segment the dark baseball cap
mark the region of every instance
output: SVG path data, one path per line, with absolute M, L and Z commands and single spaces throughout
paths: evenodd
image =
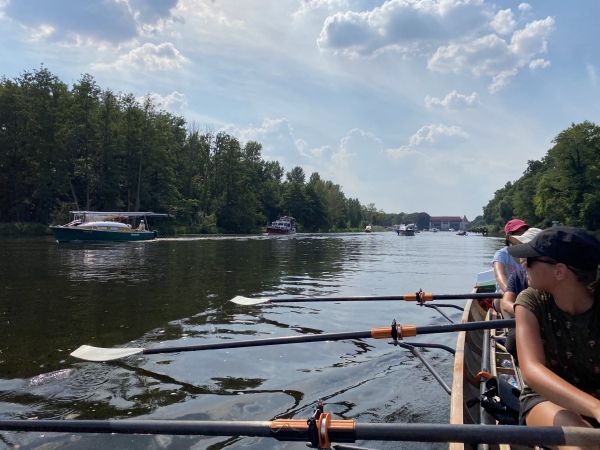
M 532 240 L 527 243 L 508 247 L 509 254 L 516 258 L 540 257 L 545 256 L 571 267 L 578 269 L 589 271 L 597 270 L 600 263 L 600 241 L 595 237 L 589 233 L 581 229 L 573 227 L 560 226 L 547 229 L 537 234 Z

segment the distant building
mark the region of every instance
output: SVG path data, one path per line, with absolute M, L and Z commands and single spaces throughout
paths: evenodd
M 460 216 L 430 216 L 429 229 L 436 228 L 442 231 L 446 231 L 451 228 L 458 230 L 465 230 L 468 223 L 469 222 L 465 215 L 461 218 Z

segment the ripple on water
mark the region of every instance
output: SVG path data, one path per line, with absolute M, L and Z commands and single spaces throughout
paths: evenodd
M 445 233 L 423 234 L 409 240 L 389 233 L 299 236 L 278 238 L 267 236 L 198 236 L 158 240 L 150 244 L 60 245 L 27 240 L 0 246 L 0 272 L 6 285 L 0 306 L 1 317 L 0 414 L 3 418 L 60 418 L 95 419 L 131 417 L 180 419 L 267 420 L 277 417 L 307 418 L 320 397 L 333 416 L 367 421 L 448 422 L 448 396 L 409 353 L 382 341 L 362 340 L 130 357 L 113 363 L 100 364 L 76 361 L 55 349 L 73 349 L 84 342 L 103 347 L 124 346 L 147 347 L 219 342 L 228 340 L 364 330 L 389 325 L 393 318 L 404 324 L 427 325 L 444 322 L 435 311 L 404 302 L 347 302 L 239 307 L 228 302 L 237 295 L 255 297 L 383 295 L 400 295 L 423 290 L 439 294 L 470 292 L 476 273 L 485 270 L 501 241 L 474 236 L 458 239 Z M 82 448 L 205 448 L 210 444 L 232 448 L 273 448 L 274 442 L 265 440 L 175 437 L 161 441 L 149 436 L 78 436 L 75 444 L 67 434 L 46 439 L 14 433 L 5 438 L 24 449 L 48 446 Z M 452 377 L 452 358 L 438 350 L 426 355 L 448 384 Z M 435 335 L 419 341 L 452 344 L 455 336 Z M 360 443 L 369 448 L 395 448 L 395 443 Z M 439 445 L 402 444 L 403 448 L 443 448 Z M 289 443 L 281 448 L 305 448 L 303 443 Z M 459 318 L 459 311 L 449 310 L 450 317 Z M 23 362 L 24 351 L 32 357 Z

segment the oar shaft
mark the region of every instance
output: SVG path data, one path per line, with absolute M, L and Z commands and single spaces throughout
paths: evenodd
M 521 427 L 497 425 L 464 425 L 385 423 L 351 423 L 351 421 L 336 421 L 336 429 L 329 429 L 329 436 L 332 442 L 353 442 L 360 440 L 435 442 L 451 442 L 500 444 L 545 445 L 578 445 L 583 446 L 596 445 L 600 440 L 600 430 L 595 429 L 568 427 Z M 151 420 L 0 420 L 0 430 L 9 431 L 43 432 L 95 433 L 190 435 L 271 437 L 284 441 L 306 441 L 310 439 L 305 420 L 289 421 L 299 423 L 299 427 L 273 427 L 274 422 L 199 421 Z M 338 425 L 346 422 L 350 425 L 346 427 Z
M 292 336 L 241 341 L 235 340 L 219 343 L 202 344 L 189 346 L 144 349 L 143 354 L 177 353 L 181 352 L 239 348 L 313 342 L 333 341 L 368 338 L 383 339 L 392 338 L 391 326 L 364 331 Z M 401 327 L 403 331 L 401 335 L 408 336 L 443 333 L 449 332 L 479 330 L 497 328 L 510 328 L 515 326 L 515 319 L 507 319 L 505 320 L 485 321 L 420 327 L 408 326 Z
M 400 300 L 409 301 L 416 301 L 416 294 L 407 294 L 403 295 L 379 296 L 359 296 L 337 297 L 310 297 L 304 298 L 300 297 L 284 298 L 279 298 L 269 299 L 269 303 L 291 303 L 314 302 L 340 302 L 363 301 L 396 301 Z M 497 293 L 479 293 L 457 294 L 430 294 L 424 293 L 425 300 L 440 300 L 465 299 L 501 298 L 503 294 Z
M 20 431 L 86 433 L 150 434 L 185 435 L 228 436 L 242 435 L 246 436 L 271 437 L 270 422 L 203 421 L 153 420 L 1 420 L 0 425 L 0 430 L 13 431 Z
M 307 335 L 292 336 L 275 338 L 271 338 L 241 341 L 239 340 L 232 340 L 227 342 L 195 345 L 189 346 L 159 348 L 145 349 L 143 353 L 148 354 L 173 353 L 181 352 L 236 348 L 300 343 L 326 341 L 329 340 L 336 341 L 338 340 L 372 338 L 371 330 L 368 331 L 364 331 Z

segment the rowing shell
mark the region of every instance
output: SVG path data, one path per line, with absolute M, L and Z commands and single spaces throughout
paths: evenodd
M 523 383 L 520 373 L 512 357 L 494 338 L 496 330 L 484 330 L 458 332 L 455 354 L 454 369 L 450 411 L 450 424 L 474 424 L 495 425 L 496 421 L 477 404 L 471 407 L 467 407 L 466 402 L 480 396 L 480 382 L 477 378 L 477 374 L 484 371 L 494 376 L 500 376 L 504 374 L 514 377 L 518 388 L 522 389 Z M 501 318 L 492 308 L 486 312 L 480 305 L 478 299 L 469 299 L 465 307 L 461 322 L 470 322 L 486 320 L 493 320 Z M 492 450 L 524 450 L 532 447 L 500 444 L 488 446 Z M 460 443 L 449 443 L 449 450 L 472 450 L 478 447 Z M 473 293 L 479 293 L 487 290 L 476 287 Z

